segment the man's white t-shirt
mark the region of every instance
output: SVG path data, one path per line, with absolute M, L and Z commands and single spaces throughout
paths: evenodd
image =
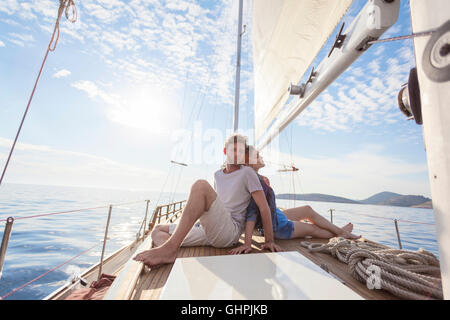
M 259 190 L 263 190 L 259 179 L 255 171 L 249 167 L 241 165 L 240 169 L 229 173 L 224 173 L 222 169 L 215 172 L 215 182 L 217 195 L 231 215 L 233 220 L 238 224 L 240 229 L 243 229 L 245 224 L 245 214 L 251 198 L 251 193 Z

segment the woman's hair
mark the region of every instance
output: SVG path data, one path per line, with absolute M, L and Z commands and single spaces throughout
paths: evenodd
M 249 164 L 257 164 L 258 152 L 258 151 L 254 146 L 248 145 L 246 148 L 246 159 L 248 156 L 248 160 Z

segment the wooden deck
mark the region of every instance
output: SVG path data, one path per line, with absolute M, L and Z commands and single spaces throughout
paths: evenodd
M 286 251 L 298 251 L 313 262 L 320 266 L 325 264 L 330 272 L 343 281 L 343 283 L 366 299 L 373 300 L 386 300 L 399 299 L 388 292 L 383 290 L 369 290 L 365 284 L 361 283 L 352 277 L 348 270 L 348 266 L 327 254 L 319 253 L 311 253 L 300 245 L 301 239 L 294 239 L 290 240 L 278 240 L 275 242 Z M 169 264 L 153 270 L 147 269 L 143 270 L 136 284 L 134 292 L 132 294 L 131 298 L 135 300 L 150 300 L 159 299 L 161 291 L 165 284 L 172 268 L 174 264 Z M 210 247 L 183 247 L 179 249 L 178 257 L 210 256 L 221 255 L 227 255 L 231 248 L 221 249 Z M 259 248 L 264 241 L 264 238 L 254 235 L 252 243 L 253 253 L 269 252 L 265 250 L 261 251 Z M 327 243 L 327 240 L 319 239 L 307 239 L 311 242 L 322 243 Z

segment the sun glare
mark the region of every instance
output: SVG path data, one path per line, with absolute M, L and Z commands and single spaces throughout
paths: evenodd
M 175 129 L 175 126 L 179 124 L 179 111 L 177 105 L 169 95 L 165 95 L 161 92 L 151 91 L 147 89 L 140 89 L 142 90 L 132 92 L 122 96 L 124 99 L 114 107 L 111 111 L 112 120 L 126 126 L 147 131 L 147 132 L 157 134 L 163 134 Z

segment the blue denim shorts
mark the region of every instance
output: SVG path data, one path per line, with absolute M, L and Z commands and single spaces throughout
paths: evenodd
M 279 228 L 275 233 L 274 235 L 275 239 L 291 239 L 294 229 L 294 225 L 292 221 L 289 221 L 283 228 Z
M 278 208 L 276 208 L 278 224 L 278 228 L 274 233 L 275 240 L 276 239 L 291 239 L 294 230 L 294 226 L 293 222 L 288 219 L 282 211 Z

